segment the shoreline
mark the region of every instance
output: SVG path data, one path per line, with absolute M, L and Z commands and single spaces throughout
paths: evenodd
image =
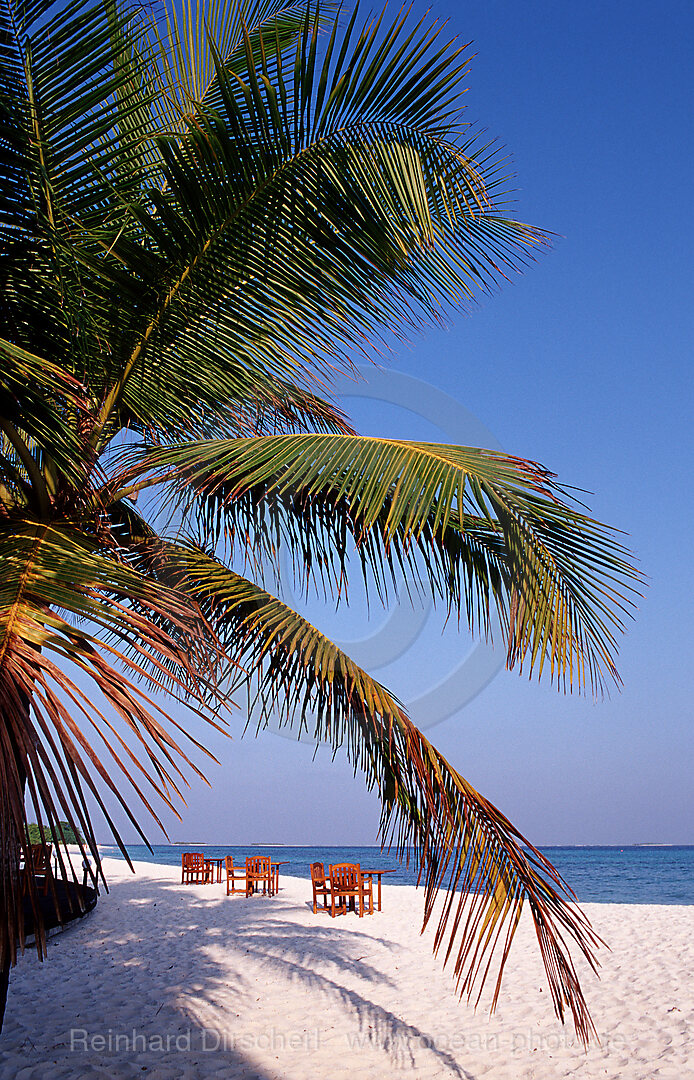
M 694 846 L 634 846 L 630 848 L 580 846 L 544 849 L 544 853 L 581 903 L 650 905 L 655 904 L 673 906 L 694 905 Z M 182 852 L 199 850 L 209 857 L 220 857 L 229 854 L 242 863 L 246 856 L 259 849 L 283 862 L 282 875 L 305 879 L 310 861 L 322 861 L 327 868 L 329 863 L 345 861 L 360 863 L 365 868 L 379 867 L 394 870 L 387 878 L 390 885 L 415 885 L 418 873 L 412 862 L 408 868 L 390 852 L 381 850 L 379 846 L 360 846 L 336 845 L 329 847 L 293 845 L 259 847 L 255 845 L 192 844 L 188 845 L 155 845 L 153 854 L 149 854 L 143 846 L 130 846 L 130 854 L 135 861 L 180 866 Z M 118 858 L 112 845 L 101 845 L 102 855 Z
M 690 972 L 694 969 L 694 906 L 684 905 L 583 904 L 583 908 L 612 951 L 601 948 L 602 980 L 588 976 L 585 964 L 576 964 L 602 1043 L 584 1052 L 569 1028 L 554 1019 L 532 926 L 523 918 L 509 958 L 496 1014 L 488 1017 L 489 991 L 477 1011 L 457 999 L 453 979 L 432 955 L 433 927 L 420 937 L 423 896 L 412 886 L 383 884 L 383 912 L 364 917 L 312 915 L 310 881 L 283 877 L 277 898 L 225 896 L 225 885 L 182 886 L 175 866 L 138 861 L 132 876 L 123 860 L 104 859 L 110 889 L 87 919 L 49 942 L 49 958 L 42 966 L 28 953 L 12 973 L 5 1027 L 0 1043 L 0 1077 L 27 1080 L 89 1080 L 106 1075 L 117 1080 L 149 1075 L 157 1080 L 252 1080 L 319 1080 L 324 1076 L 384 1079 L 399 1071 L 424 1080 L 447 1077 L 494 1080 L 653 1080 L 682 1080 L 687 1074 L 694 1003 Z

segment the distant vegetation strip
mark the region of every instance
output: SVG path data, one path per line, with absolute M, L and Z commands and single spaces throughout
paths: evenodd
M 59 843 L 76 844 L 84 842 L 81 833 L 70 825 L 65 821 L 59 821 L 54 834 L 54 831 L 47 827 L 43 828 L 43 838 L 48 843 Z M 42 838 L 41 831 L 38 824 L 34 823 L 27 824 L 28 842 L 31 844 L 38 844 L 42 842 Z

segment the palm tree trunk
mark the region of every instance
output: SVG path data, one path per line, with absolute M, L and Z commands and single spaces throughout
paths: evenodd
M 9 984 L 10 964 L 10 960 L 9 955 L 5 954 L 3 958 L 2 965 L 0 969 L 0 1032 L 2 1032 L 7 1001 Z
M 5 729 L 8 750 L 14 760 L 4 770 L 6 781 L 2 795 L 0 833 L 0 1032 L 3 1026 L 9 986 L 10 968 L 15 961 L 18 932 L 23 919 L 23 901 L 19 871 L 21 839 L 17 829 L 16 803 L 18 798 L 23 811 L 26 776 L 25 760 L 17 745 L 12 724 L 8 723 Z M 22 693 L 21 702 L 27 726 L 29 725 L 30 699 Z

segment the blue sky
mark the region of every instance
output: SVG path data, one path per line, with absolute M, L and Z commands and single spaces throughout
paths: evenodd
M 558 234 L 552 251 L 469 317 L 458 317 L 450 331 L 432 331 L 392 358 L 393 369 L 425 380 L 468 408 L 508 451 L 542 461 L 566 482 L 588 490 L 594 515 L 624 530 L 650 585 L 623 643 L 620 666 L 625 688 L 604 701 L 561 696 L 551 687 L 502 671 L 470 704 L 427 733 L 450 761 L 536 843 L 694 843 L 692 700 L 692 529 L 691 470 L 692 231 L 689 204 L 692 168 L 691 47 L 694 13 L 690 3 L 566 3 L 493 0 L 482 5 L 430 5 L 477 54 L 467 77 L 466 113 L 513 152 L 519 217 Z M 171 823 L 172 839 L 219 842 L 375 843 L 379 805 L 345 763 L 267 732 L 258 739 L 211 742 L 223 765 L 207 769 L 212 788 L 194 783 L 182 824 Z M 413 652 L 383 680 L 406 700 L 440 677 L 470 643 L 428 629 Z M 352 412 L 361 430 L 442 439 L 430 423 L 357 399 Z M 345 638 L 359 636 L 360 607 L 344 623 Z M 334 616 L 326 617 L 325 627 L 339 634 Z

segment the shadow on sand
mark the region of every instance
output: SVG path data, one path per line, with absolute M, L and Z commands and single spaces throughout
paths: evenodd
M 0 1041 L 0 1078 L 16 1077 L 17 1055 L 21 1054 L 23 1080 L 88 1080 L 152 1076 L 159 1080 L 212 1077 L 234 1080 L 274 1080 L 287 1075 L 288 1061 L 302 1062 L 302 1075 L 310 1075 L 310 1057 L 330 1039 L 332 1055 L 349 1056 L 351 1043 L 321 1029 L 321 1016 L 311 1015 L 308 993 L 345 1014 L 356 1059 L 362 1047 L 377 1050 L 380 1076 L 395 1071 L 412 1072 L 425 1065 L 440 1075 L 475 1080 L 429 1032 L 409 1024 L 372 998 L 373 988 L 396 987 L 390 977 L 368 961 L 375 950 L 398 950 L 399 944 L 367 935 L 350 918 L 347 933 L 339 932 L 338 920 L 317 918 L 305 927 L 292 913 L 305 917 L 305 904 L 262 898 L 225 898 L 218 886 L 209 898 L 200 888 L 185 889 L 182 904 L 180 885 L 141 875 L 118 885 L 83 925 L 56 938 L 42 971 L 19 972 L 13 978 L 5 1033 Z M 258 1015 L 262 1000 L 262 981 L 285 984 L 295 1027 L 277 1020 L 277 1026 L 264 1030 Z M 307 1010 L 298 1024 L 296 995 L 305 997 Z M 278 1068 L 256 1064 L 275 1058 Z M 71 971 L 71 958 L 80 964 Z

